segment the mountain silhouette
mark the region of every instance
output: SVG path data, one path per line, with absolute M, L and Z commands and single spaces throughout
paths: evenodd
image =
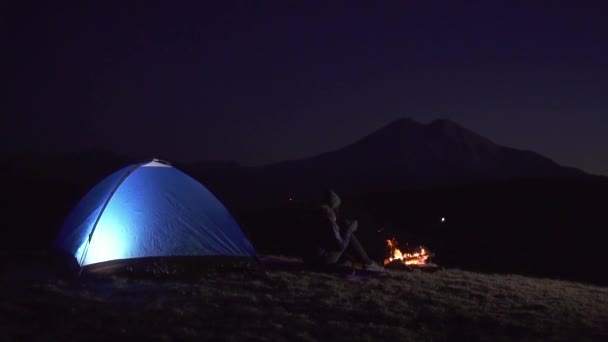
M 326 188 L 333 188 L 341 193 L 357 193 L 389 191 L 393 192 L 415 187 L 476 183 L 499 180 L 520 179 L 574 178 L 587 176 L 582 171 L 560 165 L 538 153 L 501 146 L 482 136 L 452 121 L 444 119 L 435 120 L 428 124 L 423 124 L 407 118 L 394 121 L 345 147 L 309 158 L 253 167 L 246 167 L 233 162 L 207 161 L 174 164 L 206 185 L 222 200 L 239 207 L 276 204 L 292 199 L 311 199 Z M 2 160 L 4 173 L 11 173 L 9 179 L 33 177 L 50 181 L 57 179 L 63 183 L 80 183 L 77 189 L 89 188 L 106 175 L 123 166 L 149 158 L 133 158 L 98 149 L 61 158 L 10 157 Z
M 354 167 L 351 173 L 356 173 L 363 163 L 368 166 L 363 170 L 373 172 L 364 176 L 397 177 L 390 182 L 397 181 L 409 184 L 432 182 L 439 182 L 443 180 L 475 180 L 498 179 L 517 177 L 556 177 L 574 175 L 582 172 L 560 166 L 551 160 L 531 151 L 524 151 L 500 146 L 485 138 L 449 120 L 435 120 L 426 126 L 408 119 L 402 119 L 393 122 L 347 147 L 312 159 L 299 161 L 300 164 L 323 163 L 334 166 L 346 165 Z
M 461 184 L 514 179 L 552 179 L 585 177 L 585 173 L 577 169 L 562 166 L 538 153 L 501 146 L 482 136 L 450 120 L 438 119 L 426 125 L 406 118 L 392 122 L 357 141 L 340 149 L 308 158 L 255 167 L 245 167 L 228 163 L 223 164 L 204 162 L 186 166 L 198 178 L 231 200 L 247 203 L 277 202 L 295 198 L 309 199 L 319 193 L 322 189 L 330 187 L 344 193 L 355 193 L 385 191 L 397 191 L 413 187 Z

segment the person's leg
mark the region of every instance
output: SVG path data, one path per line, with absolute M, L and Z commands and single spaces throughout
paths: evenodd
M 371 259 L 365 251 L 355 234 L 352 234 L 351 237 L 349 244 L 347 248 L 349 248 L 354 252 L 355 256 L 359 258 L 364 264 L 369 265 L 373 262 L 372 261 Z
M 366 271 L 377 272 L 385 272 L 384 267 L 379 265 L 370 258 L 365 251 L 359 241 L 353 233 L 350 243 L 349 242 L 350 249 L 354 251 L 364 264 L 364 268 Z
M 323 259 L 325 264 L 334 264 L 338 263 L 344 252 L 344 250 L 342 251 L 328 252 L 324 257 Z
M 371 265 L 373 262 L 366 252 L 356 236 L 352 234 L 349 242 L 345 249 L 341 251 L 335 251 L 327 253 L 323 258 L 325 264 L 335 264 L 346 261 L 351 258 L 358 259 L 366 265 Z
M 331 251 L 324 255 L 323 260 L 325 264 L 337 264 L 344 261 L 344 258 L 348 256 L 344 254 L 351 248 L 349 247 L 350 243 L 349 241 L 349 245 L 345 246 L 343 250 L 337 251 Z M 344 236 L 344 228 L 341 228 L 340 234 Z
M 344 260 L 343 258 L 347 256 L 346 254 L 352 254 L 352 256 L 367 265 L 371 264 L 372 261 L 367 254 L 359 241 L 356 236 L 352 234 L 349 242 L 345 249 L 341 251 L 335 251 L 327 253 L 324 257 L 324 262 L 328 264 L 335 264 L 339 262 Z

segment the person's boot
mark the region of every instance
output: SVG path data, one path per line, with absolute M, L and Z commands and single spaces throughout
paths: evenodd
M 371 262 L 373 263 L 365 265 L 364 268 L 366 271 L 375 272 L 386 272 L 385 268 L 382 266 L 373 261 Z
M 350 260 L 344 260 L 336 264 L 338 267 L 352 269 L 354 268 L 354 265 L 352 261 Z

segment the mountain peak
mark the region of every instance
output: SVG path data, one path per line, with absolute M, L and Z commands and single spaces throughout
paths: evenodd
M 445 118 L 441 118 L 435 119 L 426 125 L 412 119 L 405 117 L 394 120 L 376 132 L 397 132 L 401 133 L 406 132 L 410 132 L 414 130 L 428 130 L 446 133 L 455 133 L 457 132 L 478 135 L 452 120 Z
M 407 144 L 424 140 L 440 138 L 443 139 L 448 139 L 452 141 L 462 141 L 475 142 L 483 144 L 494 145 L 490 140 L 466 128 L 450 119 L 445 118 L 433 119 L 429 124 L 424 124 L 408 118 L 401 118 L 393 121 L 364 138 L 363 141 L 367 141 L 371 138 L 384 140 L 389 143 L 403 142 L 408 139 Z
M 397 135 L 406 134 L 409 132 L 411 132 L 424 129 L 424 125 L 414 120 L 409 118 L 404 117 L 390 122 L 376 131 L 376 134 L 380 133 L 382 135 L 388 134 L 391 135 Z
M 478 144 L 491 145 L 496 145 L 491 140 L 475 132 L 470 130 L 459 124 L 449 119 L 435 119 L 426 126 L 428 131 L 445 138 L 454 140 L 467 141 L 470 143 L 475 142 Z
M 428 125 L 430 127 L 454 127 L 463 128 L 462 126 L 455 122 L 449 119 L 445 118 L 438 118 L 440 119 L 435 119 L 431 121 Z
M 416 126 L 420 126 L 421 124 L 418 122 L 410 118 L 406 117 L 402 117 L 402 118 L 397 119 L 389 123 L 388 126 L 412 126 L 412 125 Z

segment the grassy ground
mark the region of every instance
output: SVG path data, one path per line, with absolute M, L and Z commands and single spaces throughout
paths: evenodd
M 3 273 L 1 283 L 0 322 L 1 340 L 107 340 L 142 337 L 148 340 L 199 340 L 204 339 L 277 341 L 359 340 L 442 341 L 446 340 L 487 341 L 516 340 L 561 340 L 565 341 L 608 340 L 608 288 L 590 286 L 577 283 L 512 276 L 486 275 L 456 270 L 447 270 L 431 273 L 394 271 L 383 277 L 358 277 L 304 271 L 269 269 L 269 279 L 240 273 L 209 274 L 196 281 L 130 279 L 117 277 L 76 282 L 41 273 L 34 275 Z

